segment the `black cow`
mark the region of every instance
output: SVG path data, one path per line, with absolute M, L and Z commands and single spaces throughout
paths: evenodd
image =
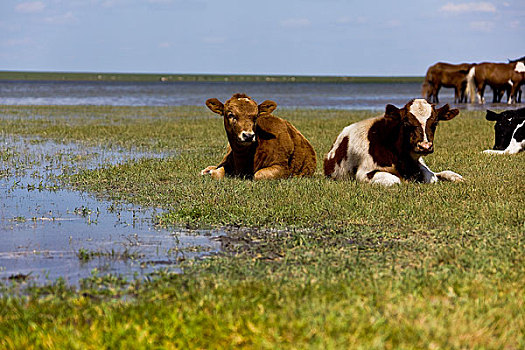
M 492 150 L 485 150 L 484 153 L 495 154 L 514 154 L 523 151 L 525 148 L 525 108 L 514 110 L 508 110 L 498 114 L 487 109 L 486 119 L 490 121 L 496 121 L 495 127 L 495 143 Z

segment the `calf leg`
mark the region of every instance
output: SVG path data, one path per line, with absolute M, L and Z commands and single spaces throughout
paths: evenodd
M 511 139 L 511 142 L 508 147 L 504 150 L 491 150 L 491 149 L 483 151 L 483 153 L 488 154 L 515 154 L 521 152 L 525 147 L 525 140 L 521 142 L 517 142 L 515 138 Z
M 463 177 L 460 175 L 452 171 L 446 170 L 435 174 L 438 179 L 442 181 L 461 182 L 463 181 Z
M 254 175 L 254 180 L 265 180 L 276 179 L 285 178 L 289 176 L 289 172 L 282 166 L 278 165 L 274 165 L 269 167 L 258 170 Z
M 422 175 L 422 179 L 423 183 L 434 183 L 438 181 L 438 179 L 436 175 L 431 171 L 425 163 L 422 157 L 421 156 L 418 160 L 419 164 L 419 168 Z
M 495 150 L 487 149 L 489 150 L 484 150 L 483 153 L 488 154 L 505 154 L 507 153 L 506 150 Z
M 386 186 L 390 186 L 401 183 L 401 178 L 393 174 L 386 171 L 374 170 L 370 170 L 370 168 L 365 167 L 361 167 L 356 170 L 355 179 L 360 182 L 364 182 Z
M 500 155 L 507 154 L 514 154 L 518 153 L 523 149 L 519 148 L 520 149 L 516 148 L 511 149 L 507 148 L 506 150 L 484 150 L 483 153 L 488 154 L 496 154 Z
M 419 158 L 419 167 L 421 172 L 423 176 L 423 183 L 435 183 L 439 180 L 444 181 L 458 182 L 463 181 L 462 176 L 454 172 L 448 170 L 437 173 L 432 172 L 424 162 L 423 158 Z
M 199 173 L 202 175 L 209 175 L 213 178 L 216 179 L 220 179 L 224 178 L 225 174 L 225 170 L 224 167 L 220 167 L 218 168 L 215 166 L 208 166 L 208 167 L 204 169 Z
M 230 146 L 228 146 L 227 152 L 220 164 L 217 166 L 209 166 L 202 170 L 200 173 L 202 176 L 206 175 L 210 175 L 212 178 L 217 179 L 221 179 L 225 177 L 226 173 L 226 171 L 225 167 L 227 167 L 231 170 L 231 165 L 233 162 L 233 154 Z
M 390 186 L 394 185 L 399 184 L 401 183 L 401 179 L 397 176 L 387 172 L 378 171 L 373 174 L 373 175 L 369 180 L 369 182 L 373 184 L 377 184 L 385 186 Z

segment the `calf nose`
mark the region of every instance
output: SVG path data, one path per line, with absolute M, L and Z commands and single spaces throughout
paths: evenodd
M 255 137 L 255 133 L 251 132 L 244 132 L 244 130 L 241 134 L 241 140 L 245 142 L 250 142 L 254 141 Z
M 433 143 L 431 142 L 420 142 L 417 144 L 417 148 L 422 151 L 432 151 L 433 145 Z

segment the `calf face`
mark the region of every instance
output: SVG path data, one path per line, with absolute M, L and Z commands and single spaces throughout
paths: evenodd
M 490 121 L 497 121 L 494 126 L 495 132 L 495 143 L 493 149 L 494 150 L 502 151 L 507 149 L 513 143 L 519 144 L 525 141 L 525 108 L 520 108 L 522 109 L 505 111 L 499 114 L 489 110 L 487 110 L 486 119 Z
M 223 116 L 225 129 L 229 139 L 232 143 L 242 145 L 248 145 L 256 141 L 255 134 L 255 123 L 258 113 L 258 105 L 250 98 L 243 94 L 235 94 L 228 100 L 224 104 L 215 98 L 209 99 L 206 102 L 207 107 L 214 112 Z
M 206 102 L 207 107 L 214 112 L 223 116 L 225 129 L 231 144 L 236 145 L 245 146 L 253 144 L 256 140 L 255 130 L 256 120 L 259 115 L 272 112 L 276 108 L 276 104 L 272 101 L 265 101 L 258 106 L 257 103 L 248 96 L 244 94 L 235 94 L 223 104 L 217 98 L 208 99 Z
M 390 104 L 386 106 L 385 119 L 393 128 L 399 128 L 400 136 L 399 142 L 402 149 L 411 153 L 413 157 L 423 156 L 432 153 L 434 149 L 433 144 L 435 131 L 439 121 L 444 121 L 452 119 L 459 114 L 459 109 L 450 109 L 447 104 L 438 109 L 424 99 L 415 99 L 400 109 Z M 371 142 L 370 136 L 373 134 L 369 132 L 369 138 Z

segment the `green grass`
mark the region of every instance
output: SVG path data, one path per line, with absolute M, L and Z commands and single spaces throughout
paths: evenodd
M 165 208 L 167 212 L 156 220 L 161 224 L 195 227 L 223 227 L 230 237 L 224 241 L 224 254 L 200 261 L 186 261 L 183 275 L 162 273 L 147 280 L 123 281 L 115 276 L 93 276 L 75 290 L 60 284 L 18 292 L 17 286 L 8 287 L 0 299 L 0 348 L 50 347 L 69 348 L 365 348 L 441 349 L 458 348 L 525 348 L 525 306 L 525 185 L 524 154 L 502 157 L 484 155 L 480 152 L 493 144 L 493 129 L 481 112 L 462 112 L 453 121 L 441 123 L 436 134 L 436 153 L 425 159 L 433 171 L 452 170 L 464 175 L 465 183 L 405 184 L 390 189 L 344 181 L 329 181 L 322 176 L 322 159 L 342 127 L 375 113 L 355 111 L 278 110 L 277 114 L 290 120 L 311 141 L 318 154 L 318 170 L 314 178 L 259 182 L 230 179 L 216 181 L 198 176 L 200 169 L 219 162 L 227 145 L 221 120 L 202 107 L 51 107 L 2 106 L 0 125 L 5 134 L 161 152 L 174 151 L 176 155 L 162 160 L 147 159 L 66 176 L 62 179 L 63 185 L 93 192 L 109 199 Z
M 248 75 L 236 74 L 232 75 L 220 74 L 184 74 L 162 73 L 151 74 L 143 73 L 108 73 L 86 72 L 72 73 L 74 72 L 36 72 L 14 71 L 0 71 L 0 80 L 17 80 L 36 81 L 40 80 L 49 81 L 70 81 L 133 82 L 157 82 L 161 81 L 170 82 L 192 82 L 196 81 L 205 82 L 273 82 L 294 83 L 309 82 L 332 83 L 348 83 L 346 82 L 358 83 L 423 83 L 423 77 L 409 76 L 382 77 L 378 76 L 315 76 L 293 75 Z

